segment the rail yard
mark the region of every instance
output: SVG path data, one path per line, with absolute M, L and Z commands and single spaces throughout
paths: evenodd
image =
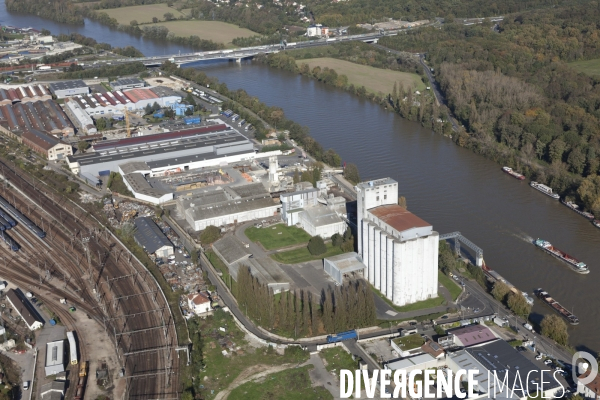
M 35 295 L 54 313 L 69 330 L 76 331 L 79 339 L 80 361 L 86 361 L 87 348 L 98 344 L 88 342 L 66 307 L 59 303 L 65 298 L 70 305 L 102 326 L 109 341 L 114 345 L 125 383 L 122 389 L 125 398 L 138 399 L 178 399 L 178 340 L 173 317 L 167 301 L 158 284 L 146 269 L 114 235 L 84 209 L 67 199 L 54 193 L 53 189 L 44 183 L 15 170 L 5 163 L 0 162 L 3 183 L 0 187 L 0 194 L 46 233 L 44 239 L 20 223 L 10 230 L 10 235 L 19 246 L 18 251 L 5 251 L 0 264 L 0 275 Z M 75 373 L 70 387 L 76 388 L 78 378 Z

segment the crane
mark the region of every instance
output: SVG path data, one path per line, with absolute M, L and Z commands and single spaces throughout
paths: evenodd
M 127 130 L 127 136 L 128 138 L 131 137 L 131 131 L 130 122 L 129 118 L 130 114 L 134 114 L 135 113 L 131 113 L 127 108 L 124 108 L 123 111 L 125 115 L 126 126 Z

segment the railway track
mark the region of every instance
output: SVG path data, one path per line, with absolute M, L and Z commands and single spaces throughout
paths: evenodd
M 23 247 L 19 253 L 15 253 L 8 263 L 0 263 L 0 271 L 15 282 L 29 288 L 39 296 L 42 289 L 50 290 L 53 295 L 65 298 L 102 324 L 115 344 L 120 361 L 125 369 L 127 382 L 126 397 L 133 399 L 179 399 L 179 387 L 177 377 L 177 335 L 169 307 L 156 282 L 146 269 L 100 224 L 83 209 L 61 196 L 57 196 L 50 187 L 30 177 L 26 179 L 8 166 L 0 162 L 2 173 L 17 190 L 4 187 L 5 198 L 17 205 L 20 211 L 45 230 L 47 234 L 45 239 L 40 239 L 24 227 L 17 225 L 15 239 Z M 31 277 L 37 273 L 39 280 Z

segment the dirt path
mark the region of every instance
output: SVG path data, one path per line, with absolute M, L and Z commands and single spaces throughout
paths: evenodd
M 297 364 L 285 364 L 271 367 L 263 364 L 260 364 L 249 367 L 241 372 L 239 376 L 225 389 L 217 394 L 214 400 L 225 400 L 234 389 L 243 384 L 256 379 L 262 378 L 273 373 L 279 372 L 290 368 Z

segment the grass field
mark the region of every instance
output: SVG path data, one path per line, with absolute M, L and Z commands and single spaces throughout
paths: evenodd
M 187 37 L 194 35 L 206 40 L 211 40 L 218 43 L 223 43 L 231 46 L 231 42 L 234 38 L 241 37 L 247 37 L 256 35 L 256 33 L 247 29 L 237 27 L 239 26 L 218 21 L 205 21 L 194 20 L 190 21 L 177 21 L 161 22 L 144 26 L 165 26 L 177 36 Z
M 230 393 L 228 399 L 267 399 L 274 400 L 279 399 L 284 400 L 329 399 L 333 398 L 329 392 L 325 388 L 321 386 L 313 388 L 308 371 L 314 367 L 311 365 L 300 368 L 294 368 L 268 375 L 259 381 L 251 381 L 239 386 Z
M 358 369 L 358 360 L 354 361 L 351 355 L 345 351 L 340 347 L 331 348 L 325 349 L 320 352 L 320 356 L 327 362 L 326 369 L 329 371 L 335 371 L 339 372 L 340 369 L 348 369 L 353 371 Z
M 425 90 L 425 85 L 417 74 L 381 69 L 353 63 L 348 61 L 331 58 L 314 58 L 316 59 L 297 60 L 298 67 L 303 63 L 307 63 L 311 69 L 318 66 L 322 69 L 326 67 L 333 69 L 339 74 L 347 75 L 349 84 L 356 86 L 364 86 L 368 92 L 388 94 L 391 93 L 395 82 L 402 83 L 405 88 L 411 86 L 417 90 Z
M 438 278 L 439 282 L 443 284 L 449 291 L 454 301 L 455 300 L 456 300 L 462 291 L 461 287 L 455 283 L 456 282 L 444 274 L 440 272 L 439 271 Z
M 265 249 L 270 250 L 289 246 L 302 243 L 308 243 L 310 236 L 307 232 L 294 226 L 287 226 L 284 224 L 278 224 L 274 226 L 265 228 L 250 227 L 244 232 L 248 238 L 254 242 L 260 242 Z
M 343 253 L 339 246 L 333 247 L 329 242 L 326 249 L 328 249 L 326 253 L 318 256 L 314 256 L 309 252 L 307 247 L 304 247 L 279 253 L 272 254 L 271 257 L 276 261 L 285 264 L 295 264 L 310 261 L 316 260 L 320 260 L 327 257 L 331 257 Z
M 593 60 L 581 61 L 569 63 L 570 66 L 579 72 L 581 72 L 591 76 L 600 76 L 600 59 L 591 59 Z
M 102 12 L 106 12 L 111 18 L 114 18 L 121 24 L 129 25 L 130 21 L 135 20 L 140 24 L 145 23 L 151 23 L 153 17 L 155 17 L 162 21 L 164 20 L 164 14 L 169 13 L 173 14 L 174 18 L 178 18 L 183 15 L 185 15 L 173 8 L 168 7 L 166 3 L 159 4 L 151 4 L 138 6 L 122 7 L 114 9 L 99 10 Z

